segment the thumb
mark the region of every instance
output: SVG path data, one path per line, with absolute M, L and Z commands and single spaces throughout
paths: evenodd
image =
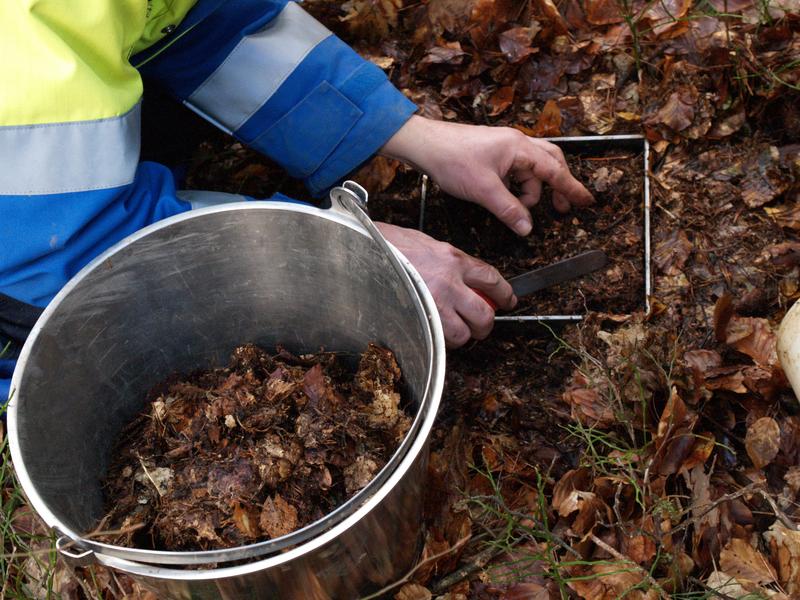
M 498 175 L 491 173 L 484 180 L 477 191 L 477 197 L 475 201 L 493 214 L 502 222 L 520 236 L 527 236 L 532 231 L 532 223 L 529 211 L 506 187 Z

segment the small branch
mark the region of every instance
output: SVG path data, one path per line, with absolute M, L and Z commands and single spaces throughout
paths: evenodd
M 631 565 L 636 570 L 641 573 L 646 581 L 651 585 L 653 589 L 657 590 L 661 599 L 666 600 L 670 600 L 670 597 L 656 581 L 649 572 L 633 561 L 628 557 L 622 554 L 592 533 L 587 537 L 595 544 L 610 554 L 616 559 Z
M 496 546 L 491 546 L 476 555 L 473 560 L 457 570 L 449 574 L 438 581 L 432 586 L 431 591 L 435 594 L 443 593 L 456 584 L 470 576 L 476 571 L 483 568 L 489 562 L 498 555 L 504 551 L 504 549 Z
M 369 595 L 361 598 L 361 600 L 371 600 L 379 598 L 393 589 L 407 583 L 420 568 L 429 563 L 437 560 L 457 550 L 464 545 L 471 539 L 472 535 L 467 535 L 458 541 L 451 547 L 443 551 L 429 557 L 417 564 L 400 579 Z

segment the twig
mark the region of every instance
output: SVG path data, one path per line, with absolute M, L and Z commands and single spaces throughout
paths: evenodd
M 369 595 L 361 598 L 360 600 L 371 600 L 379 598 L 393 589 L 402 585 L 409 581 L 414 574 L 418 570 L 423 566 L 455 551 L 465 544 L 471 539 L 472 535 L 468 535 L 462 538 L 449 548 L 425 559 L 417 564 L 400 579 Z
M 476 571 L 483 568 L 488 562 L 504 551 L 503 547 L 491 546 L 475 556 L 474 559 L 459 569 L 449 574 L 438 581 L 432 586 L 431 591 L 436 594 L 442 593 L 469 576 Z
M 670 597 L 656 581 L 649 572 L 629 558 L 622 554 L 592 533 L 587 537 L 594 543 L 617 559 L 631 565 L 642 574 L 646 581 L 651 585 L 653 589 L 657 590 L 661 599 L 666 600 L 670 600 Z
M 162 497 L 163 495 L 158 486 L 153 479 L 150 474 L 141 456 L 136 455 L 139 459 L 140 463 L 143 469 L 144 473 L 155 489 L 159 497 Z
M 769 493 L 762 489 L 755 490 L 769 503 L 775 515 L 781 522 L 784 526 L 793 531 L 798 531 L 799 529 L 796 523 L 795 523 L 779 508 L 774 500 Z
M 737 600 L 736 598 L 723 593 L 716 590 L 710 587 L 706 584 L 698 579 L 692 576 L 691 575 L 688 579 L 690 583 L 701 586 L 705 591 L 709 592 L 718 598 L 725 600 Z

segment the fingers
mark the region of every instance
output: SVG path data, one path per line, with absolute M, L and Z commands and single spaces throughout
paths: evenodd
M 495 173 L 486 173 L 478 184 L 477 197 L 481 198 L 482 205 L 516 233 L 521 236 L 528 235 L 532 228 L 531 216 L 527 208 L 508 189 L 499 176 Z
M 524 182 L 534 177 L 549 184 L 554 190 L 554 200 L 558 197 L 556 208 L 560 210 L 559 206 L 568 210 L 570 205 L 585 206 L 592 204 L 594 200 L 591 194 L 571 173 L 561 150 L 555 145 L 545 141 L 525 137 L 526 143 L 520 146 L 512 167 L 512 171 L 518 181 Z
M 469 263 L 464 272 L 463 281 L 468 287 L 479 291 L 489 297 L 501 310 L 511 310 L 516 304 L 517 300 L 510 285 L 495 268 L 472 257 L 466 256 Z

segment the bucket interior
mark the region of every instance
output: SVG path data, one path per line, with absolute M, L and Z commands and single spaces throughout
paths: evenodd
M 249 341 L 272 351 L 279 343 L 294 353 L 332 350 L 358 354 L 372 341 L 393 350 L 402 370 L 408 399 L 419 408 L 430 376 L 431 349 L 424 311 L 415 295 L 405 288 L 378 246 L 357 226 L 318 209 L 256 202 L 190 213 L 157 224 L 119 244 L 80 273 L 51 304 L 22 353 L 15 377 L 9 423 L 17 448 L 14 462 L 33 505 L 51 526 L 78 533 L 87 533 L 104 513 L 100 481 L 107 467 L 112 444 L 120 429 L 143 409 L 143 400 L 151 387 L 171 374 L 226 365 L 232 349 Z

